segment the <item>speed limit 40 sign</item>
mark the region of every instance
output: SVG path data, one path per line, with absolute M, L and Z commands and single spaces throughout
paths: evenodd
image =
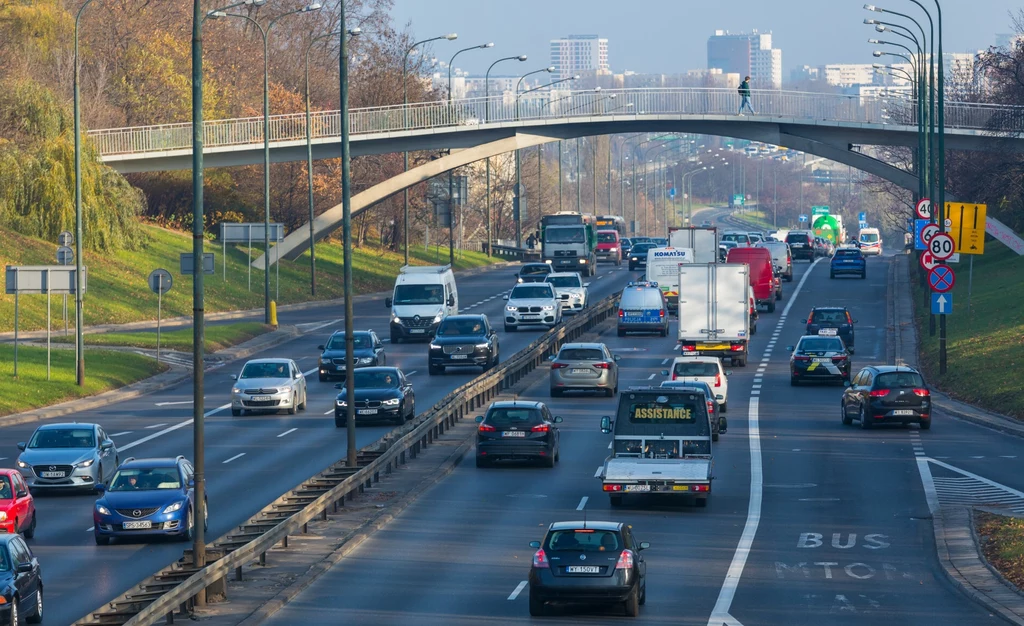
M 931 207 L 931 201 L 927 198 L 921 198 L 915 206 L 915 211 L 918 219 L 931 219 L 932 214 Z
M 943 233 L 936 233 L 928 242 L 928 250 L 937 260 L 942 261 L 950 259 L 955 252 L 955 244 L 953 239 L 949 234 Z

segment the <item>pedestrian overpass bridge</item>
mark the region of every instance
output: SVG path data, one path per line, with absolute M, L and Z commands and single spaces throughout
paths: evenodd
M 350 142 L 352 156 L 409 151 L 453 150 L 447 156 L 428 162 L 352 196 L 353 215 L 412 186 L 458 167 L 510 151 L 576 137 L 633 133 L 686 133 L 726 136 L 784 146 L 855 167 L 910 189 L 917 189 L 917 177 L 860 152 L 859 146 L 918 146 L 916 103 L 899 97 L 872 97 L 780 91 L 752 91 L 755 115 L 737 116 L 739 96 L 731 89 L 680 88 L 676 89 L 634 89 L 570 92 L 557 100 L 514 98 L 507 95 L 350 110 Z M 191 169 L 192 124 L 183 123 L 90 131 L 88 135 L 104 163 L 122 173 Z M 945 145 L 948 150 L 991 151 L 1024 151 L 1024 108 L 963 102 L 945 102 Z M 320 111 L 309 114 L 272 115 L 269 134 L 271 162 L 301 161 L 307 159 L 307 126 L 314 159 L 340 158 L 340 112 Z M 211 168 L 263 163 L 263 117 L 204 121 L 204 165 Z M 308 227 L 298 228 L 270 252 L 271 264 L 281 257 L 294 259 L 309 247 Z M 322 238 L 341 226 L 341 205 L 321 213 L 314 222 L 315 237 Z M 264 267 L 263 256 L 253 266 Z

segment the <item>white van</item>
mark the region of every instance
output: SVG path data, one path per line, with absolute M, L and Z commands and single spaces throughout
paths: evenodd
M 859 231 L 858 243 L 863 255 L 882 255 L 882 241 L 879 229 L 875 228 L 864 228 Z
M 405 339 L 418 339 L 429 340 L 433 337 L 440 323 L 446 316 L 458 314 L 458 294 L 453 272 L 450 265 L 444 266 L 404 266 L 397 277 L 392 297 L 386 298 L 385 305 L 391 309 L 390 332 L 391 341 L 394 345 Z
M 694 251 L 690 248 L 665 247 L 649 249 L 645 277 L 647 281 L 656 282 L 665 296 L 671 314 L 675 314 L 678 309 L 679 263 L 694 263 Z

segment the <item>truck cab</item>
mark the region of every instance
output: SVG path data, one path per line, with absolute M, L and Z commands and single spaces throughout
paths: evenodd
M 543 262 L 550 264 L 555 272 L 571 271 L 578 272 L 583 276 L 592 276 L 596 273 L 597 251 L 597 241 L 594 216 L 571 212 L 560 212 L 544 216 L 541 223 L 541 250 Z
M 711 490 L 713 462 L 711 417 L 707 410 L 708 400 L 700 390 L 653 387 L 635 387 L 621 394 L 616 415 L 601 417 L 601 431 L 606 434 L 613 434 L 612 453 L 607 458 L 598 476 L 613 506 L 621 505 L 624 496 L 631 494 L 695 497 L 697 506 L 706 506 Z

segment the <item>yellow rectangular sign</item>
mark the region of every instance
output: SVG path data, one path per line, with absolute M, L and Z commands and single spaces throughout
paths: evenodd
M 987 205 L 983 204 L 972 204 L 956 202 L 946 202 L 945 207 L 946 231 L 953 237 L 956 247 L 956 252 L 962 254 L 983 254 L 985 237 Z

